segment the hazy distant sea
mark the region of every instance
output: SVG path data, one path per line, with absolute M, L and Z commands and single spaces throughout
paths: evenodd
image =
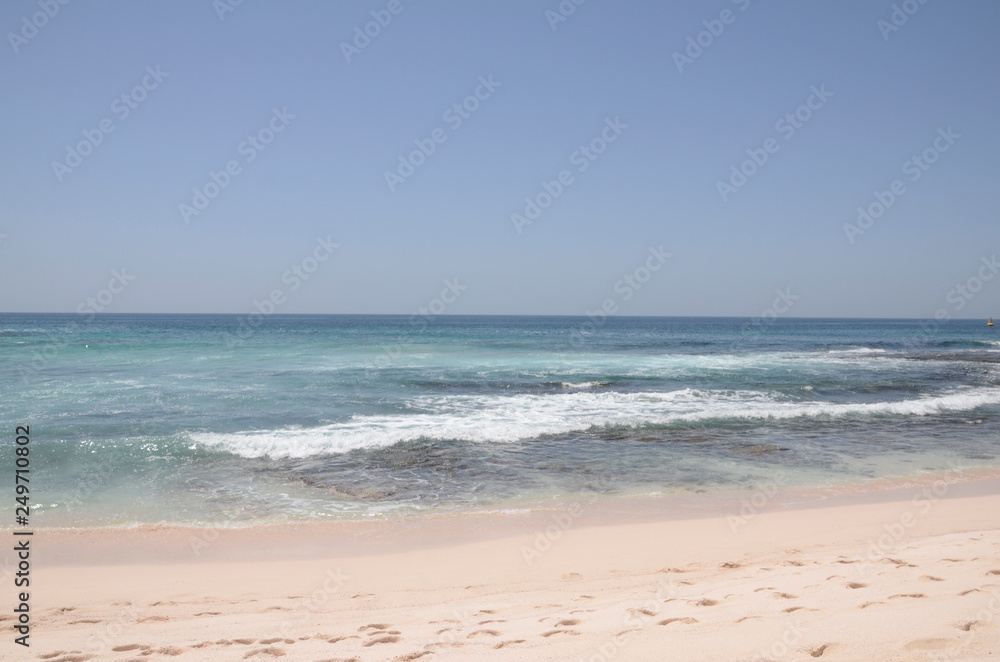
M 244 317 L 177 315 L 5 315 L 0 315 L 0 413 L 9 462 L 15 425 L 31 425 L 33 525 L 43 527 L 127 525 L 146 522 L 231 523 L 354 517 L 392 512 L 499 507 L 555 496 L 712 491 L 759 487 L 778 476 L 788 485 L 835 485 L 963 467 L 1000 466 L 1000 334 L 979 321 L 951 321 L 934 330 L 915 321 L 783 319 L 764 324 L 735 318 L 612 318 L 597 324 L 571 317 L 440 317 L 429 321 L 400 316 L 269 316 L 251 328 Z

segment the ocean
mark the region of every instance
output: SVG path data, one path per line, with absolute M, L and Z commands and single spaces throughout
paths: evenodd
M 915 320 L 775 319 L 479 316 L 420 318 L 401 316 L 75 315 L 1 314 L 0 324 L 0 394 L 4 455 L 13 470 L 14 426 L 30 424 L 32 524 L 38 527 L 117 527 L 156 523 L 239 526 L 265 523 L 525 507 L 554 498 L 750 490 L 779 480 L 787 486 L 836 487 L 937 472 L 1000 466 L 1000 335 L 981 321 L 948 321 L 937 326 Z

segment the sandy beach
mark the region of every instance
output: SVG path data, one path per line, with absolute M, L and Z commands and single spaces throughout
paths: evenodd
M 568 502 L 502 512 L 241 529 L 191 529 L 152 527 L 125 530 L 39 531 L 35 537 L 32 587 L 33 623 L 30 654 L 6 645 L 5 659 L 84 660 L 230 660 L 279 658 L 308 661 L 451 659 L 567 660 L 994 660 L 1000 650 L 1000 478 L 961 479 L 940 475 L 902 484 L 869 486 L 863 491 L 764 489 L 757 492 Z
M 538 2 L 327 2 L 7 0 L 0 11 L 10 53 L 1 59 L 4 203 L 0 213 L 0 446 L 7 517 L 0 519 L 0 662 L 478 661 L 659 662 L 1000 662 L 1000 257 L 997 250 L 1000 1 Z

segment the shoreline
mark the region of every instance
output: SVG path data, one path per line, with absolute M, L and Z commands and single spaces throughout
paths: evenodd
M 333 552 L 348 555 L 375 555 L 495 540 L 545 529 L 555 522 L 561 529 L 719 519 L 735 530 L 764 514 L 912 501 L 921 492 L 926 500 L 1000 495 L 1000 468 L 979 468 L 927 473 L 912 476 L 884 478 L 857 484 L 818 487 L 785 486 L 778 480 L 754 490 L 625 495 L 596 494 L 585 498 L 557 498 L 443 512 L 439 510 L 324 521 L 259 522 L 230 526 L 226 523 L 198 526 L 156 523 L 117 527 L 69 528 L 35 528 L 37 537 L 50 541 L 38 562 L 49 565 L 103 565 L 125 563 L 183 563 L 226 558 L 243 560 L 320 558 Z
M 553 516 L 567 509 L 534 512 L 535 518 L 506 518 L 507 528 L 475 528 L 475 517 L 425 518 L 416 524 L 366 522 L 364 528 L 327 525 L 238 529 L 221 532 L 196 553 L 188 545 L 195 528 L 38 532 L 32 542 L 33 615 L 39 627 L 33 644 L 41 657 L 61 661 L 95 659 L 123 662 L 179 656 L 190 661 L 227 659 L 352 660 L 662 660 L 664 650 L 683 660 L 926 660 L 930 654 L 967 662 L 992 660 L 1000 647 L 1000 477 L 949 482 L 939 478 L 874 492 L 830 495 L 808 502 L 763 509 L 736 527 L 723 515 L 625 520 L 621 510 L 599 500 L 561 527 Z

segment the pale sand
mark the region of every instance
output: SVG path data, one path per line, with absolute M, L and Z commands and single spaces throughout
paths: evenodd
M 164 528 L 37 533 L 33 541 L 32 595 L 34 622 L 30 652 L 3 641 L 3 659 L 93 660 L 429 660 L 503 659 L 520 660 L 928 660 L 1000 660 L 1000 479 L 990 479 L 928 486 L 911 485 L 873 493 L 832 496 L 819 490 L 596 501 L 517 514 L 441 516 L 382 522 L 267 527 L 219 532 Z M 560 511 L 565 529 L 551 528 L 551 545 L 529 563 L 524 555 Z M 741 497 L 763 506 L 734 530 L 724 513 L 738 511 Z M 192 534 L 205 538 L 208 546 L 192 553 Z M 871 546 L 882 535 L 882 550 Z M 9 609 L 0 616 L 10 625 Z

